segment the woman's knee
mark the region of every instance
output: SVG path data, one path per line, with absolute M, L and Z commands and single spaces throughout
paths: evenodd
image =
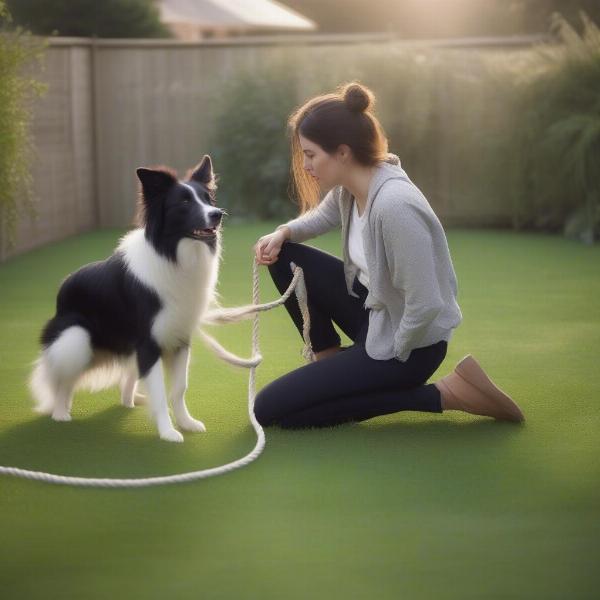
M 275 423 L 275 416 L 271 408 L 271 404 L 268 393 L 264 393 L 264 388 L 256 394 L 254 404 L 254 415 L 259 424 L 263 427 L 267 427 Z
M 290 245 L 295 243 L 287 241 L 282 244 L 277 259 L 273 264 L 269 264 L 268 267 L 269 272 L 273 275 L 281 272 L 282 268 L 289 270 L 291 275 L 291 270 L 289 266 L 289 263 L 291 259 L 290 253 L 294 251 L 290 249 Z
M 278 281 L 287 286 L 293 277 L 293 271 L 290 263 L 293 262 L 299 265 L 303 264 L 302 252 L 305 247 L 300 243 L 286 241 L 282 246 L 276 261 L 272 264 L 268 265 L 269 272 L 273 281 Z
M 283 242 L 280 248 L 279 257 L 285 256 L 289 256 L 291 254 L 297 254 L 298 248 L 305 247 L 300 243 L 294 242 L 287 240 Z

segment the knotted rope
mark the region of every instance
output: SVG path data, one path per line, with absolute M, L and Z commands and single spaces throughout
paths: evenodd
M 303 269 L 290 262 L 293 273 L 292 281 L 283 295 L 279 299 L 259 306 L 259 277 L 257 260 L 254 256 L 253 265 L 253 276 L 252 305 L 244 308 L 243 313 L 254 313 L 252 333 L 252 355 L 256 358 L 250 366 L 248 392 L 248 412 L 251 423 L 257 435 L 257 441 L 253 450 L 242 458 L 218 467 L 171 475 L 140 478 L 92 478 L 60 475 L 11 467 L 0 466 L 0 474 L 57 484 L 85 487 L 120 488 L 134 488 L 188 482 L 223 474 L 244 466 L 255 460 L 263 451 L 265 444 L 264 430 L 254 416 L 255 388 L 255 372 L 262 359 L 259 352 L 259 312 L 270 310 L 284 303 L 294 290 L 303 318 L 303 332 L 304 344 L 302 355 L 309 363 L 315 359 L 309 339 L 310 319 L 307 304 L 307 297 Z

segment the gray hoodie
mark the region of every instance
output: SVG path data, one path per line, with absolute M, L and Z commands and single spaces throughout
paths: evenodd
M 364 308 L 370 308 L 369 324 L 365 347 L 367 353 L 372 359 L 386 360 L 392 358 L 405 362 L 413 349 L 428 346 L 442 340 L 449 341 L 453 330 L 463 319 L 457 300 L 457 283 L 443 227 L 425 197 L 400 166 L 399 157 L 389 153 L 385 162 L 380 162 L 370 183 L 365 210 L 368 225 L 362 229 L 363 241 L 369 276 L 369 292 L 364 303 Z M 345 278 L 349 295 L 358 297 L 351 288 L 358 269 L 350 260 L 348 249 L 348 234 L 354 198 L 343 186 L 337 186 L 328 192 L 321 202 L 312 210 L 284 224 L 290 229 L 290 241 L 299 242 L 316 237 L 341 225 Z

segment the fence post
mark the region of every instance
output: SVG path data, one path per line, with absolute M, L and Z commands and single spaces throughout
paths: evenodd
M 98 57 L 98 51 L 97 36 L 91 37 L 90 52 L 90 72 L 89 76 L 90 80 L 91 118 L 91 146 L 92 168 L 93 201 L 94 211 L 94 222 L 95 228 L 99 228 L 101 224 L 101 216 L 98 166 L 99 154 L 99 144 L 98 139 L 99 119 L 97 103 L 97 79 Z

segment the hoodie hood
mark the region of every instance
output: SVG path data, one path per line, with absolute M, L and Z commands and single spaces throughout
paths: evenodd
M 386 159 L 385 157 L 384 162 L 401 167 L 401 163 L 399 158 L 396 154 L 390 153 L 388 153 Z
M 370 182 L 367 200 L 367 209 L 369 209 L 373 199 L 377 194 L 383 184 L 390 179 L 401 179 L 410 182 L 406 172 L 402 169 L 400 160 L 398 156 L 392 153 L 388 153 L 386 158 L 380 162 L 377 170 L 374 174 Z

